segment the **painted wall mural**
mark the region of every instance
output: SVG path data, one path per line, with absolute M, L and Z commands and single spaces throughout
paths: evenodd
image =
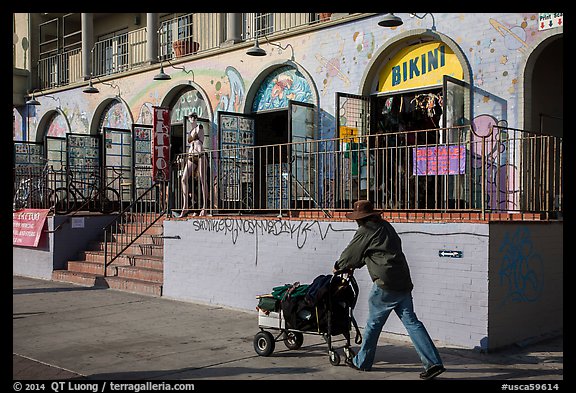
M 495 211 L 519 210 L 520 206 L 519 202 L 520 194 L 520 174 L 513 160 L 519 155 L 517 141 L 519 133 L 499 127 L 507 127 L 506 121 L 499 121 L 491 115 L 483 114 L 474 118 L 472 122 L 473 131 L 470 142 L 471 152 L 472 180 L 475 184 L 476 196 L 479 197 L 483 177 L 485 184 L 485 197 L 484 206 Z M 486 170 L 482 173 L 482 151 L 484 151 L 484 166 Z
M 267 76 L 260 86 L 254 100 L 252 108 L 253 112 L 264 110 L 287 108 L 289 100 L 297 101 L 307 103 L 313 103 L 313 95 L 309 84 L 301 72 L 289 66 L 285 66 L 275 70 Z
M 114 101 L 106 108 L 104 117 L 100 129 L 104 127 L 110 128 L 127 129 L 131 129 L 132 124 L 130 115 L 127 111 L 124 104 L 118 101 Z
M 315 58 L 320 65 L 316 69 L 316 71 L 319 75 L 318 82 L 322 81 L 321 91 L 323 96 L 327 94 L 331 90 L 330 88 L 333 81 L 336 78 L 343 82 L 343 87 L 347 89 L 350 88 L 351 81 L 347 74 L 349 72 L 345 69 L 350 67 L 346 63 L 346 59 L 344 56 L 344 49 L 347 42 L 337 34 L 334 40 L 334 43 L 338 42 L 338 52 L 336 56 L 325 57 L 322 53 L 315 53 Z M 359 47 L 359 51 L 364 50 L 364 48 L 361 44 Z M 354 36 L 363 35 L 362 33 L 355 33 Z
M 54 116 L 51 120 L 47 132 L 47 136 L 56 137 L 64 137 L 68 131 L 68 127 L 65 116 L 63 114 L 56 112 Z
M 216 102 L 218 102 L 216 109 L 217 110 L 233 112 L 240 112 L 241 105 L 244 101 L 246 92 L 244 81 L 239 71 L 235 68 L 231 66 L 226 67 L 222 81 L 217 81 L 214 85 Z
M 437 31 L 451 38 L 460 46 L 470 65 L 474 86 L 483 90 L 474 99 L 474 112 L 489 115 L 516 128 L 520 112 L 520 78 L 526 58 L 547 32 L 538 31 L 538 14 L 474 13 L 445 13 L 435 15 Z M 119 93 L 128 105 L 137 124 L 151 124 L 151 107 L 160 104 L 168 92 L 177 85 L 192 82 L 201 87 L 213 114 L 220 110 L 240 112 L 245 102 L 247 88 L 270 61 L 284 61 L 287 57 L 285 52 L 271 50 L 268 55 L 261 58 L 248 58 L 243 51 L 224 53 L 220 55 L 195 60 L 193 65 L 183 64 L 188 69 L 195 69 L 193 74 L 171 70 L 172 81 L 151 81 L 154 71 L 134 75 L 124 80 L 118 78 L 119 91 L 101 86 L 101 94 L 83 95 L 76 89 L 59 93 L 61 106 L 67 117 L 71 133 L 87 133 L 95 109 L 104 98 Z M 430 18 L 422 20 L 403 15 L 404 24 L 396 28 L 383 28 L 377 25 L 378 17 L 360 19 L 352 23 L 330 27 L 317 33 L 313 32 L 287 41 L 294 45 L 294 61 L 309 73 L 323 99 L 319 107 L 321 114 L 320 135 L 330 137 L 334 127 L 335 102 L 332 98 L 336 92 L 358 94 L 362 87 L 359 83 L 378 50 L 387 42 L 414 29 L 431 28 Z M 288 98 L 308 103 L 313 98 L 311 87 L 297 70 L 286 68 L 268 76 L 256 102 L 250 107 L 254 110 L 274 109 L 283 106 Z M 14 138 L 34 140 L 38 123 L 46 111 L 42 108 L 30 112 L 28 119 L 24 108 L 14 108 Z M 49 99 L 43 101 L 42 107 L 52 104 Z

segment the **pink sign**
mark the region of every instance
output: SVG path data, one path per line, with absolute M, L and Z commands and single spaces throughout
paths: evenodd
M 441 146 L 433 146 L 418 148 L 413 150 L 413 173 L 416 175 L 449 175 L 464 174 L 466 165 L 466 149 L 464 145 L 457 145 L 447 146 L 443 145 Z
M 49 212 L 49 209 L 24 209 L 13 213 L 13 245 L 18 246 L 24 246 L 37 247 L 44 226 L 45 220 Z
M 170 112 L 168 108 L 153 107 L 153 127 L 152 150 L 152 177 L 154 181 L 168 181 L 170 176 L 169 170 L 170 156 Z

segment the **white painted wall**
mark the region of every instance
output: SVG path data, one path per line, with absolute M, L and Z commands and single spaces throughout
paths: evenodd
M 257 295 L 271 292 L 273 287 L 298 281 L 307 285 L 319 274 L 330 274 L 334 263 L 355 232 L 356 222 L 232 219 L 213 219 L 164 220 L 164 236 L 180 236 L 180 239 L 165 239 L 164 256 L 164 296 L 178 300 L 193 301 L 255 311 Z M 413 293 L 416 313 L 425 325 L 433 339 L 444 343 L 472 347 L 480 346 L 487 335 L 488 315 L 488 224 L 432 223 L 399 223 L 394 225 L 401 237 L 415 286 Z M 361 290 L 354 313 L 359 325 L 363 327 L 367 314 L 367 297 L 372 284 L 365 267 L 354 273 Z M 407 334 L 397 316 L 392 314 L 383 331 Z M 463 258 L 439 257 L 439 250 L 462 250 Z M 256 312 L 254 322 L 257 327 Z

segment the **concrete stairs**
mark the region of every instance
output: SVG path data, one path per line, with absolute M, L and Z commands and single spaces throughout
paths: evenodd
M 89 244 L 88 249 L 80 253 L 75 260 L 68 261 L 66 270 L 53 270 L 51 280 L 78 284 L 93 287 L 104 287 L 134 293 L 156 296 L 162 296 L 163 276 L 163 216 L 106 268 L 106 276 L 104 276 L 104 240 L 93 241 Z M 124 234 L 120 234 L 110 243 L 112 249 L 119 244 L 128 236 L 126 233 L 134 232 L 135 223 L 126 223 L 121 226 Z

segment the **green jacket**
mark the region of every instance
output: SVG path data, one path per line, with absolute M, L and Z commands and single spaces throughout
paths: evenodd
M 413 289 L 409 268 L 402 247 L 400 238 L 390 223 L 382 218 L 379 222 L 368 221 L 357 229 L 356 233 L 335 264 L 336 268 L 341 269 L 360 268 L 366 264 L 371 280 L 384 289 L 398 291 L 409 291 Z

